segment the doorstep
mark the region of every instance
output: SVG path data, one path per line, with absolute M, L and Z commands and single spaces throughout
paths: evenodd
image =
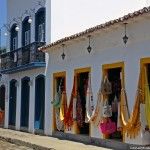
M 114 149 L 117 150 L 126 150 L 130 149 L 131 145 L 126 143 L 121 142 L 116 140 L 102 139 L 92 137 L 85 135 L 75 134 L 67 133 L 56 131 L 53 132 L 53 137 L 57 137 L 57 138 L 69 140 L 78 142 L 86 144 L 94 145 L 103 147 L 108 148 Z

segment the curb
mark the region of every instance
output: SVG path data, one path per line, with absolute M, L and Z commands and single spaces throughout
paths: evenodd
M 1 136 L 0 135 L 0 140 L 4 141 L 5 143 L 5 141 L 19 146 L 25 146 L 31 148 L 35 150 L 56 150 L 53 148 L 49 148 L 34 144 L 20 140 L 16 139 L 9 138 Z

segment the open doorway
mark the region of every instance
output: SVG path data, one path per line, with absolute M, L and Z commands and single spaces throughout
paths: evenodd
M 116 109 L 117 108 L 113 108 L 113 105 L 116 101 L 118 103 L 120 101 L 121 87 L 121 80 L 120 76 L 122 68 L 115 68 L 111 69 L 108 69 L 108 79 L 112 86 L 112 92 L 108 97 L 109 105 L 111 105 L 112 106 L 112 115 L 111 119 L 114 123 L 115 121 L 115 123 L 117 127 L 118 117 L 118 108 Z M 122 139 L 122 136 L 121 131 L 119 131 L 115 130 L 117 131 L 109 135 L 109 138 L 112 139 Z
M 60 106 L 62 98 L 62 93 L 66 91 L 66 76 L 65 72 L 60 72 L 62 73 L 54 73 L 54 77 L 53 82 L 54 86 L 53 90 L 54 88 L 54 93 L 53 98 L 54 96 L 54 101 L 52 102 L 53 106 L 53 112 L 54 114 L 53 117 L 54 115 L 53 120 L 53 127 L 54 131 L 59 131 L 64 132 L 64 123 L 62 119 L 61 121 L 60 112 Z M 57 104 L 56 102 L 57 100 Z
M 121 93 L 121 87 L 123 82 L 124 84 L 124 63 L 122 62 L 118 62 L 120 63 L 109 64 L 103 65 L 103 71 L 104 75 L 106 75 L 108 79 L 111 84 L 111 93 L 107 95 L 108 103 L 111 107 L 112 109 L 112 113 L 111 117 L 108 117 L 108 121 L 110 119 L 114 124 L 115 122 L 116 127 L 116 131 L 104 137 L 108 139 L 112 139 L 122 141 L 123 139 L 122 130 L 120 130 L 120 113 L 118 105 L 120 103 Z
M 77 133 L 85 135 L 89 135 L 90 133 L 90 124 L 85 122 L 86 110 L 86 95 L 88 84 L 89 71 L 85 71 L 83 72 L 79 70 L 80 71 L 76 73 L 76 87 L 77 97 L 76 112 L 77 112 L 76 116 L 77 128 Z
M 21 123 L 20 123 L 22 130 L 27 129 L 29 124 L 29 102 L 30 92 L 30 88 L 29 83 L 30 79 L 29 77 L 25 77 L 22 79 L 21 90 Z
M 5 113 L 5 87 L 3 84 L 0 88 L 0 126 L 4 127 L 4 123 Z
M 43 75 L 38 75 L 35 80 L 35 118 L 34 122 L 35 120 L 34 124 L 36 132 L 40 132 L 40 130 L 42 134 L 43 133 L 44 127 L 44 121 L 45 105 L 45 76 Z

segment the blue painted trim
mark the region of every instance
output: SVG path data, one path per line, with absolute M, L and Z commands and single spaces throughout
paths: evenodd
M 10 74 L 21 71 L 29 70 L 40 67 L 46 67 L 46 63 L 44 62 L 32 62 L 34 63 L 27 64 L 12 68 L 8 69 L 2 70 L 0 72 L 4 74 Z

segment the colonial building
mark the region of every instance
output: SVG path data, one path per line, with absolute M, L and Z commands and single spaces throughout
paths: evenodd
M 2 75 L 0 92 L 1 94 L 1 102 L 0 107 L 2 111 L 1 115 L 2 121 L 0 122 L 5 128 L 9 128 L 31 132 L 44 132 L 44 124 L 45 102 L 45 65 L 46 67 L 45 55 L 43 52 L 39 52 L 38 49 L 40 46 L 45 45 L 46 42 L 50 43 L 50 36 L 46 34 L 47 26 L 50 26 L 46 19 L 50 14 L 52 12 L 46 12 L 48 6 L 50 9 L 50 2 L 44 0 L 38 1 L 32 0 L 28 0 L 25 2 L 21 0 L 7 0 L 7 24 L 4 26 L 7 30 L 7 52 L 1 55 L 1 73 Z M 49 34 L 51 29 L 48 29 Z
M 101 139 L 109 139 L 118 140 L 126 143 L 146 145 L 150 143 L 149 137 L 150 119 L 150 93 L 149 89 L 150 75 L 150 52 L 149 48 L 150 32 L 149 28 L 150 24 L 150 8 L 148 7 L 122 17 L 88 29 L 84 31 L 51 43 L 51 24 L 51 0 L 26 0 L 26 3 L 22 0 L 8 0 L 7 7 L 7 23 L 5 27 L 7 30 L 7 52 L 1 55 L 1 59 L 0 94 L 0 125 L 7 128 L 34 133 L 43 133 L 46 135 L 53 135 L 57 133 L 81 135 Z M 17 4 L 18 8 L 13 4 Z
M 149 86 L 150 62 L 150 36 L 150 32 L 149 28 L 150 24 L 150 8 L 148 7 L 122 17 L 91 28 L 76 34 L 59 40 L 39 49 L 49 54 L 49 60 L 46 69 L 46 84 L 45 88 L 46 105 L 49 108 L 46 115 L 48 122 L 46 120 L 46 130 L 50 131 L 50 135 L 56 132 L 72 133 L 73 134 L 86 135 L 91 137 L 113 139 L 132 144 L 150 144 L 149 119 L 149 111 L 150 107 L 149 103 L 150 99 L 149 94 Z M 63 96 L 65 92 L 66 103 L 63 97 L 61 99 L 60 92 Z M 90 93 L 91 98 L 87 98 L 89 93 Z M 90 121 L 85 121 L 87 116 Z M 103 113 L 106 108 L 107 113 Z

